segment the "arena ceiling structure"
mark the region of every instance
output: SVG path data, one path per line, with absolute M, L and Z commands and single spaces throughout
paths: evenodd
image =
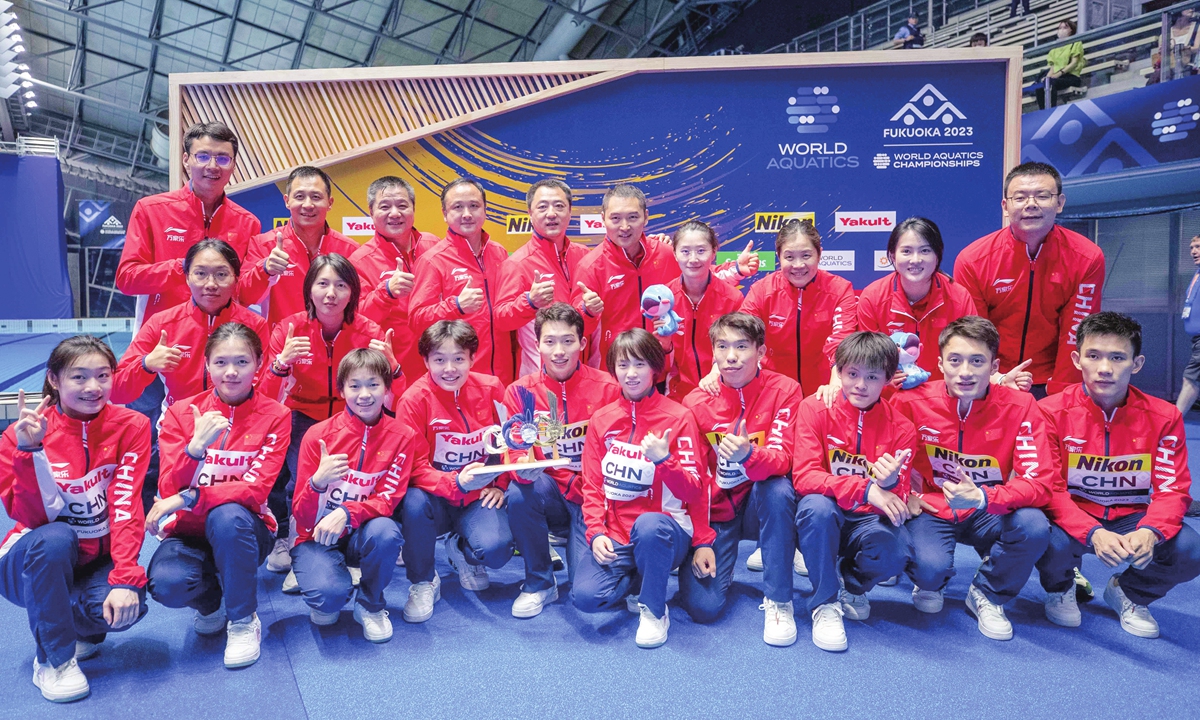
M 87 165 L 148 190 L 166 187 L 166 119 L 168 75 L 174 72 L 260 70 L 692 55 L 757 0 L 11 0 L 11 20 L 23 51 L 14 59 L 26 87 L 6 101 L 6 131 L 59 138 L 67 165 Z

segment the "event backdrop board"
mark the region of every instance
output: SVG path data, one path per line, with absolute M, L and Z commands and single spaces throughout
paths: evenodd
M 618 182 L 635 182 L 650 197 L 650 231 L 669 233 L 688 219 L 703 219 L 716 229 L 726 251 L 740 250 L 751 239 L 771 266 L 774 234 L 783 218 L 812 217 L 826 241 L 822 265 L 862 287 L 888 269 L 883 254 L 890 228 L 908 216 L 921 215 L 937 221 L 947 241 L 946 269 L 964 245 L 1001 225 L 1001 182 L 1011 155 L 1005 152 L 1009 59 L 737 69 L 702 69 L 634 73 L 458 125 L 345 160 L 322 164 L 337 184 L 330 225 L 362 242 L 371 236 L 365 189 L 374 178 L 390 174 L 407 178 L 417 189 L 417 228 L 444 234 L 437 193 L 446 182 L 462 174 L 480 178 L 488 190 L 490 235 L 512 251 L 529 237 L 524 192 L 538 177 L 563 177 L 575 191 L 572 237 L 593 244 L 601 238 L 600 201 L 605 190 Z M 232 194 L 269 227 L 287 218 L 279 186 L 271 183 Z

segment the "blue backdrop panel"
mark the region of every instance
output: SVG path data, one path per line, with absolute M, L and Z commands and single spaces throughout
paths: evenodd
M 1048 162 L 1056 166 L 1065 178 L 1113 173 L 1134 168 L 1151 168 L 1164 164 L 1200 158 L 1200 75 L 1185 78 L 1027 114 L 1022 119 L 1022 160 Z
M 13 319 L 73 318 L 73 298 L 66 262 L 66 249 L 63 212 L 63 185 L 59 164 L 56 158 L 24 157 L 0 154 L 0 198 L 4 198 L 4 222 L 0 223 L 0 255 L 5 259 L 0 265 L 0 285 L 3 301 L 0 316 Z

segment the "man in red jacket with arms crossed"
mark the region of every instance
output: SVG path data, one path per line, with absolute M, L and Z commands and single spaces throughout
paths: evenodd
M 1176 586 L 1200 575 L 1200 534 L 1182 521 L 1189 504 L 1190 475 L 1183 419 L 1176 407 L 1130 386 L 1131 377 L 1142 368 L 1141 327 L 1135 320 L 1114 312 L 1100 312 L 1079 323 L 1078 350 L 1071 355 L 1084 381 L 1039 403 L 1048 418 L 1048 433 L 1056 467 L 1053 492 L 1046 513 L 1052 521 L 1049 548 L 1037 564 L 1042 585 L 1048 594 L 1045 606 L 1047 618 L 1061 626 L 1076 627 L 1082 622 L 1074 590 L 1074 573 L 1085 552 L 1091 552 L 1112 568 L 1128 561 L 1129 567 L 1111 577 L 1104 591 L 1104 601 L 1118 613 L 1122 628 L 1135 636 L 1155 638 L 1160 631 L 1147 606 Z

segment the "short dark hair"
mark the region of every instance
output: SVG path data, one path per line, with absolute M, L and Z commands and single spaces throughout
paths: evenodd
M 367 348 L 355 348 L 345 355 L 338 366 L 336 380 L 337 388 L 340 392 L 344 387 L 351 373 L 356 370 L 365 369 L 382 379 L 385 385 L 391 383 L 392 369 L 386 356 L 380 351 Z
M 1088 316 L 1079 323 L 1076 332 L 1077 346 L 1081 352 L 1085 338 L 1092 336 L 1113 336 L 1123 338 L 1131 344 L 1133 351 L 1133 357 L 1140 355 L 1142 348 L 1142 327 L 1136 320 L 1127 315 L 1112 311 L 1102 311 Z
M 635 359 L 644 361 L 650 365 L 655 376 L 659 375 L 665 367 L 666 361 L 665 352 L 657 339 L 643 328 L 635 328 L 618 334 L 608 349 L 606 360 L 609 373 L 615 377 L 617 362 L 622 359 Z
M 211 121 L 192 125 L 185 134 L 183 140 L 183 147 L 185 152 L 190 154 L 192 145 L 195 140 L 207 137 L 219 142 L 230 142 L 233 149 L 233 155 L 236 159 L 239 148 L 239 141 L 237 136 L 231 128 L 219 121 Z
M 625 183 L 620 183 L 609 188 L 603 196 L 601 208 L 602 213 L 606 213 L 610 200 L 617 198 L 634 199 L 638 201 L 640 208 L 644 214 L 647 210 L 647 201 L 645 193 L 639 188 L 631 184 Z
M 535 337 L 540 341 L 543 327 L 546 323 L 555 322 L 567 325 L 573 328 L 580 339 L 584 338 L 584 321 L 580 313 L 567 303 L 557 302 L 538 310 L 535 316 L 534 323 Z
M 443 320 L 435 323 L 426 329 L 419 338 L 418 345 L 418 352 L 423 358 L 428 359 L 429 355 L 446 341 L 450 341 L 473 356 L 478 352 L 480 343 L 479 338 L 474 328 L 464 320 Z
M 945 347 L 952 338 L 958 337 L 982 343 L 988 348 L 994 361 L 998 356 L 1000 337 L 995 325 L 985 318 L 975 315 L 967 315 L 952 321 L 943 329 L 938 338 L 939 354 L 943 351 Z
M 526 195 L 527 207 L 532 208 L 533 199 L 537 191 L 541 189 L 551 189 L 559 191 L 565 194 L 568 205 L 572 205 L 572 190 L 566 182 L 557 178 L 544 178 L 537 181 L 531 185 Z
M 77 361 L 87 355 L 96 354 L 103 356 L 114 373 L 117 367 L 117 361 L 111 347 L 103 341 L 93 335 L 76 335 L 60 342 L 52 351 L 46 363 L 46 378 L 43 385 L 43 395 L 48 396 L 55 405 L 60 399 L 57 391 L 51 384 L 49 378 L 51 374 L 61 382 L 61 375 Z
M 304 165 L 296 168 L 290 173 L 287 179 L 284 192 L 285 196 L 289 194 L 294 181 L 301 179 L 319 178 L 323 181 L 328 195 L 332 196 L 332 181 L 328 174 L 319 168 L 314 166 Z
M 404 189 L 407 193 L 411 202 L 415 205 L 415 192 L 411 183 L 404 179 L 396 176 L 383 176 L 371 182 L 367 190 L 368 208 L 373 209 L 378 194 L 398 187 Z
M 218 326 L 209 336 L 205 345 L 204 352 L 206 359 L 210 358 L 218 345 L 229 340 L 240 340 L 248 345 L 256 359 L 262 359 L 263 349 L 261 338 L 249 327 L 236 321 L 231 321 Z
M 442 210 L 445 210 L 446 204 L 446 198 L 450 191 L 461 185 L 469 185 L 475 188 L 480 192 L 484 205 L 487 205 L 487 198 L 486 191 L 483 185 L 479 180 L 472 177 L 460 177 L 455 179 L 443 187 L 440 198 Z
M 840 342 L 835 352 L 835 365 L 840 369 L 853 365 L 861 365 L 870 369 L 882 371 L 889 380 L 894 375 L 899 364 L 899 351 L 894 341 L 888 336 L 882 333 L 867 331 L 860 331 L 851 334 Z
M 323 255 L 318 255 L 312 262 L 308 271 L 305 276 L 303 285 L 304 301 L 309 319 L 316 319 L 315 305 L 312 300 L 311 291 L 319 273 L 327 268 L 333 269 L 340 279 L 347 283 L 351 289 L 351 294 L 344 312 L 344 323 L 348 325 L 353 324 L 361 293 L 361 285 L 357 272 L 347 258 L 337 253 L 331 253 Z
M 776 253 L 781 254 L 783 248 L 787 243 L 797 239 L 802 236 L 807 238 L 813 245 L 819 255 L 822 251 L 821 238 L 812 221 L 808 220 L 790 219 L 782 225 L 776 235 Z
M 1033 161 L 1029 161 L 1021 164 L 1012 169 L 1007 175 L 1004 182 L 1004 195 L 1007 199 L 1009 186 L 1014 179 L 1021 176 L 1028 176 L 1049 175 L 1055 180 L 1057 193 L 1062 194 L 1062 179 L 1060 173 L 1051 164 Z
M 1068 28 L 1072 37 L 1077 33 L 1077 23 L 1069 19 L 1064 19 L 1060 21 L 1059 25 L 1065 24 Z
M 886 250 L 889 261 L 894 263 L 896 248 L 901 237 L 907 232 L 913 232 L 928 242 L 937 259 L 935 272 L 939 271 L 944 251 L 944 243 L 939 227 L 932 221 L 922 217 L 910 217 L 899 224 L 894 228 L 889 236 Z
M 230 244 L 223 240 L 214 238 L 206 238 L 196 243 L 189 248 L 185 255 L 183 266 L 185 276 L 189 272 L 197 255 L 206 250 L 213 250 L 220 254 L 231 267 L 235 276 L 240 276 L 241 260 L 236 251 Z
M 762 320 L 756 316 L 742 312 L 733 312 L 721 316 L 710 326 L 708 335 L 711 342 L 714 346 L 719 334 L 723 331 L 730 331 L 742 334 L 758 347 L 765 345 L 765 326 Z
M 982 32 L 977 32 L 970 37 L 969 45 L 974 45 L 981 40 L 985 47 L 989 44 L 989 38 L 987 34 Z
M 696 232 L 703 235 L 715 254 L 719 249 L 719 240 L 714 230 L 706 223 L 702 221 L 693 219 L 686 222 L 673 233 L 671 242 L 674 247 L 682 235 L 688 232 Z

